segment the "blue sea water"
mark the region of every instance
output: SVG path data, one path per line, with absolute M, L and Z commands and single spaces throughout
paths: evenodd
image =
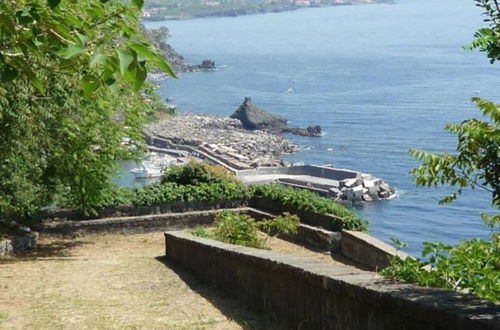
M 484 54 L 463 51 L 462 47 L 472 39 L 474 31 L 483 25 L 481 13 L 472 0 L 401 0 L 391 5 L 362 5 L 306 9 L 290 12 L 234 17 L 146 23 L 147 29 L 166 25 L 172 32 L 171 44 L 192 63 L 198 63 L 205 59 L 212 59 L 224 67 L 214 72 L 184 74 L 177 80 L 164 80 L 160 92 L 165 97 L 172 97 L 182 111 L 230 115 L 246 96 L 251 96 L 256 103 L 271 112 L 281 114 L 288 118 L 293 126 L 321 125 L 326 135 L 320 138 L 304 138 L 293 136 L 288 137 L 301 146 L 309 148 L 287 158 L 313 164 L 332 164 L 373 174 L 384 179 L 398 190 L 400 196 L 395 200 L 366 204 L 356 208 L 359 213 L 370 220 L 372 234 L 389 243 L 392 236 L 409 243 L 408 252 L 417 255 L 423 241 L 440 241 L 451 243 L 474 237 L 488 237 L 489 232 L 479 219 L 479 211 L 490 211 L 490 195 L 480 191 L 467 192 L 458 202 L 441 207 L 437 201 L 450 190 L 415 187 L 408 171 L 418 163 L 408 155 L 408 149 L 413 148 L 436 152 L 453 151 L 457 138 L 443 130 L 445 124 L 480 115 L 470 100 L 474 95 L 500 102 L 500 65 L 490 65 Z M 296 93 L 284 93 L 291 87 Z

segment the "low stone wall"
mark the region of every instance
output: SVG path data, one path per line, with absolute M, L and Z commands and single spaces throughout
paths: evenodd
M 444 290 L 420 287 L 389 281 L 371 272 L 361 271 L 351 267 L 321 262 L 302 257 L 283 255 L 267 251 L 226 244 L 211 240 L 196 237 L 184 232 L 165 232 L 166 244 L 166 257 L 171 261 L 193 272 L 201 280 L 228 293 L 241 300 L 256 312 L 266 313 L 285 329 L 304 329 L 399 330 L 420 329 L 487 330 L 500 329 L 500 305 L 478 299 L 472 296 Z
M 29 233 L 17 238 L 10 240 L 4 240 L 0 241 L 0 256 L 12 254 L 16 254 L 24 252 L 31 249 L 35 248 L 38 238 L 38 233 Z
M 341 236 L 341 246 L 340 250 L 342 255 L 374 271 L 379 271 L 389 266 L 391 257 L 397 256 L 403 259 L 409 257 L 406 253 L 399 251 L 393 247 L 365 233 L 356 231 L 342 231 Z
M 94 220 L 72 221 L 56 221 L 44 223 L 36 229 L 45 234 L 69 235 L 95 233 L 110 232 L 135 233 L 192 228 L 198 226 L 211 224 L 216 216 L 222 210 L 210 210 L 206 211 L 198 211 L 140 216 L 107 218 Z M 242 209 L 225 209 L 231 211 L 240 212 Z
M 47 209 L 40 212 L 35 218 L 40 221 L 60 221 L 73 220 L 77 221 L 86 220 L 94 220 L 104 218 L 132 216 L 138 216 L 155 214 L 174 213 L 198 211 L 211 210 L 227 208 L 235 208 L 246 204 L 246 201 L 223 201 L 209 202 L 194 201 L 190 202 L 180 202 L 166 203 L 144 206 L 125 205 L 119 206 L 109 207 L 98 211 L 98 214 L 94 216 L 87 216 L 76 209 Z

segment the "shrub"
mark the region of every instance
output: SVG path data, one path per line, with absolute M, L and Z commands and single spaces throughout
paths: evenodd
M 289 234 L 296 234 L 299 223 L 299 219 L 296 215 L 292 215 L 286 213 L 273 219 L 264 220 L 259 222 L 247 215 L 233 212 L 223 212 L 216 217 L 215 228 L 212 233 L 204 229 L 197 229 L 192 231 L 193 235 L 206 238 L 210 238 L 231 244 L 264 249 L 267 245 L 267 241 L 273 231 L 276 234 L 280 233 Z M 260 231 L 264 232 L 266 236 L 259 235 Z
M 203 161 L 191 160 L 187 165 L 172 166 L 168 167 L 163 175 L 161 182 L 164 183 L 176 183 L 180 185 L 198 185 L 205 183 L 235 182 L 237 181 L 233 174 L 232 174 L 224 168 L 220 166 L 212 166 Z
M 498 302 L 500 298 L 500 241 L 494 239 L 490 241 L 475 239 L 462 242 L 455 246 L 451 246 L 440 243 L 434 243 L 424 242 L 424 248 L 422 252 L 423 259 L 407 258 L 403 260 L 397 257 L 393 257 L 390 266 L 380 273 L 387 277 L 411 283 L 415 283 L 420 285 L 444 288 L 474 294 L 482 298 Z
M 296 189 L 276 184 L 270 184 L 266 185 L 261 185 L 250 187 L 252 197 L 262 197 L 270 199 L 280 203 L 284 206 L 287 206 L 298 210 L 309 211 L 317 213 L 333 215 L 343 220 L 344 229 L 351 230 L 367 231 L 368 227 L 368 222 L 360 217 L 354 212 L 335 202 L 329 198 L 323 197 L 306 189 Z

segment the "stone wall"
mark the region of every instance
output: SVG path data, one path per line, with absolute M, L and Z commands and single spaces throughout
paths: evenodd
M 167 259 L 191 271 L 201 280 L 241 300 L 255 311 L 267 314 L 287 329 L 302 329 L 401 330 L 420 329 L 487 330 L 500 329 L 500 305 L 478 299 L 472 296 L 444 290 L 418 287 L 413 285 L 397 283 L 382 278 L 375 273 L 355 269 L 344 265 L 328 264 L 302 257 L 282 255 L 268 251 L 236 246 L 196 237 L 184 232 L 171 232 L 165 234 Z
M 399 251 L 393 247 L 365 233 L 356 231 L 342 231 L 341 236 L 341 248 L 340 248 L 342 255 L 372 270 L 377 271 L 381 270 L 389 266 L 391 257 L 397 256 L 404 259 L 408 257 L 406 253 Z
M 0 256 L 12 254 L 16 254 L 24 252 L 31 249 L 35 248 L 38 238 L 38 233 L 29 233 L 11 240 L 4 240 L 0 241 Z
M 62 221 L 71 220 L 73 221 L 90 220 L 114 217 L 137 216 L 156 214 L 174 213 L 209 210 L 239 207 L 246 204 L 246 201 L 217 201 L 211 202 L 194 201 L 190 202 L 179 202 L 165 203 L 143 206 L 125 205 L 108 207 L 98 211 L 98 214 L 94 216 L 90 215 L 85 215 L 80 211 L 76 209 L 47 209 L 43 210 L 36 216 L 36 220 L 41 221 Z
M 213 222 L 215 217 L 222 210 L 208 210 L 206 211 L 196 211 L 177 213 L 156 214 L 141 216 L 107 218 L 90 220 L 75 221 L 59 221 L 45 222 L 38 226 L 37 230 L 44 234 L 69 235 L 108 232 L 137 233 L 192 228 L 197 226 L 208 225 Z M 241 209 L 225 209 L 240 213 Z

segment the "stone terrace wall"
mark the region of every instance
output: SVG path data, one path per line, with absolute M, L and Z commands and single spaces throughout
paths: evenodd
M 85 215 L 77 209 L 47 209 L 42 211 L 36 216 L 35 220 L 42 221 L 47 221 L 70 220 L 74 221 L 87 220 L 94 220 L 103 218 L 133 216 L 139 216 L 155 214 L 173 213 L 210 210 L 239 207 L 246 205 L 247 201 L 217 201 L 211 202 L 193 201 L 191 202 L 180 202 L 164 203 L 144 206 L 126 205 L 112 206 L 98 211 L 98 214 L 94 216 L 90 215 Z
M 425 288 L 388 281 L 373 273 L 357 270 L 351 267 L 324 263 L 306 258 L 279 254 L 267 251 L 235 246 L 196 237 L 184 232 L 166 232 L 166 255 L 169 260 L 194 272 L 199 279 L 227 292 L 240 299 L 253 309 L 269 315 L 287 329 L 352 329 L 369 330 L 452 329 L 457 330 L 500 329 L 500 306 L 471 296 L 438 289 Z
M 342 255 L 364 266 L 371 270 L 378 271 L 390 266 L 391 257 L 396 256 L 403 259 L 409 257 L 409 255 L 365 233 L 357 231 L 347 231 L 343 230 L 341 234 L 340 245 L 341 245 L 340 250 Z

